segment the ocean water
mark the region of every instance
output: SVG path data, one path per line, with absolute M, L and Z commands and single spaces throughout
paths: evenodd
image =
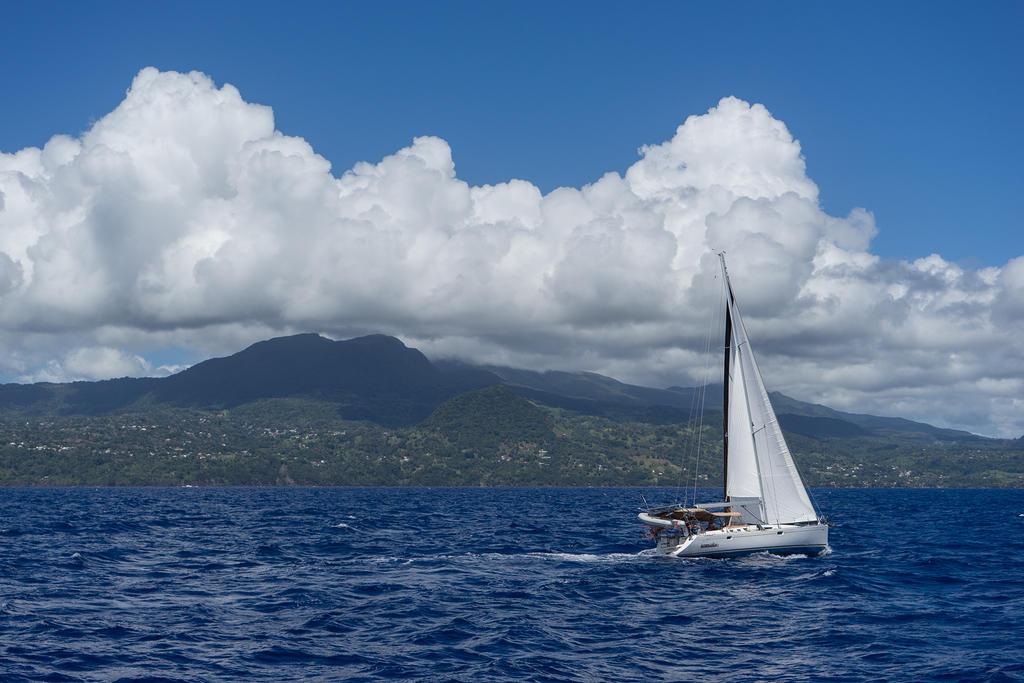
M 672 502 L 674 491 L 653 489 L 130 488 L 126 489 L 0 489 L 0 681 L 280 681 L 285 680 L 402 681 L 1024 681 L 1024 490 L 816 490 L 817 503 L 832 517 L 831 551 L 819 557 L 754 555 L 742 558 L 678 560 L 652 556 L 635 516 L 642 493 L 651 504 Z

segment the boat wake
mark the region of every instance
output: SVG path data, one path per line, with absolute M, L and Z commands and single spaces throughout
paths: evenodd
M 537 553 L 528 553 L 526 557 L 534 557 L 546 560 L 554 560 L 589 564 L 596 563 L 619 563 L 635 561 L 648 551 L 642 551 L 639 553 L 612 553 L 604 554 L 582 553 L 549 552 Z

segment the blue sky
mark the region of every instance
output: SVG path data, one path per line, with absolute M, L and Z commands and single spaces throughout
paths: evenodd
M 704 366 L 697 356 L 717 251 L 724 248 L 770 388 L 840 409 L 906 417 L 992 435 L 1024 434 L 1024 230 L 1021 221 L 1024 2 L 707 3 L 481 2 L 279 3 L 9 2 L 0 19 L 5 68 L 0 84 L 0 381 L 57 381 L 165 373 L 275 335 L 317 331 L 337 339 L 374 332 L 393 334 L 429 354 L 526 367 L 594 371 L 649 386 L 692 385 Z
M 872 249 L 884 257 L 911 259 L 937 252 L 950 261 L 999 266 L 1024 251 L 1024 228 L 1021 224 L 1022 95 L 1024 4 L 1017 2 L 812 3 L 808 2 L 654 3 L 637 9 L 620 3 L 155 3 L 9 3 L 0 26 L 0 38 L 9 57 L 0 89 L 0 150 L 8 152 L 43 143 L 55 133 L 79 133 L 118 104 L 136 71 L 146 66 L 178 71 L 199 70 L 238 87 L 248 101 L 272 105 L 280 131 L 303 137 L 340 172 L 358 161 L 376 161 L 421 135 L 437 135 L 450 142 L 459 176 L 474 185 L 526 178 L 546 192 L 560 185 L 580 187 L 610 170 L 621 171 L 636 160 L 638 146 L 665 140 L 688 115 L 702 113 L 727 94 L 765 105 L 799 140 L 826 212 L 841 216 L 857 205 L 874 212 L 879 230 Z

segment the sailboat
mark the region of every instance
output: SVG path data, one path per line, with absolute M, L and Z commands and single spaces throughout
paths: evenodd
M 723 445 L 725 484 L 723 501 L 689 506 L 680 504 L 648 509 L 638 515 L 647 526 L 659 553 L 676 557 L 720 557 L 767 551 L 774 554 L 818 554 L 827 547 L 829 525 L 812 504 L 785 440 L 758 368 L 732 289 L 723 254 L 719 254 L 725 290 L 724 426 Z

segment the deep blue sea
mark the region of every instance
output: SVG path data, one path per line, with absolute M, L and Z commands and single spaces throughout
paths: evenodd
M 832 517 L 831 551 L 820 557 L 756 555 L 730 559 L 669 559 L 652 556 L 635 515 L 643 494 L 651 504 L 673 502 L 675 491 L 664 489 L 126 488 L 0 489 L 0 681 L 280 681 L 285 680 L 402 681 L 1024 681 L 1024 490 L 816 490 L 817 503 Z

